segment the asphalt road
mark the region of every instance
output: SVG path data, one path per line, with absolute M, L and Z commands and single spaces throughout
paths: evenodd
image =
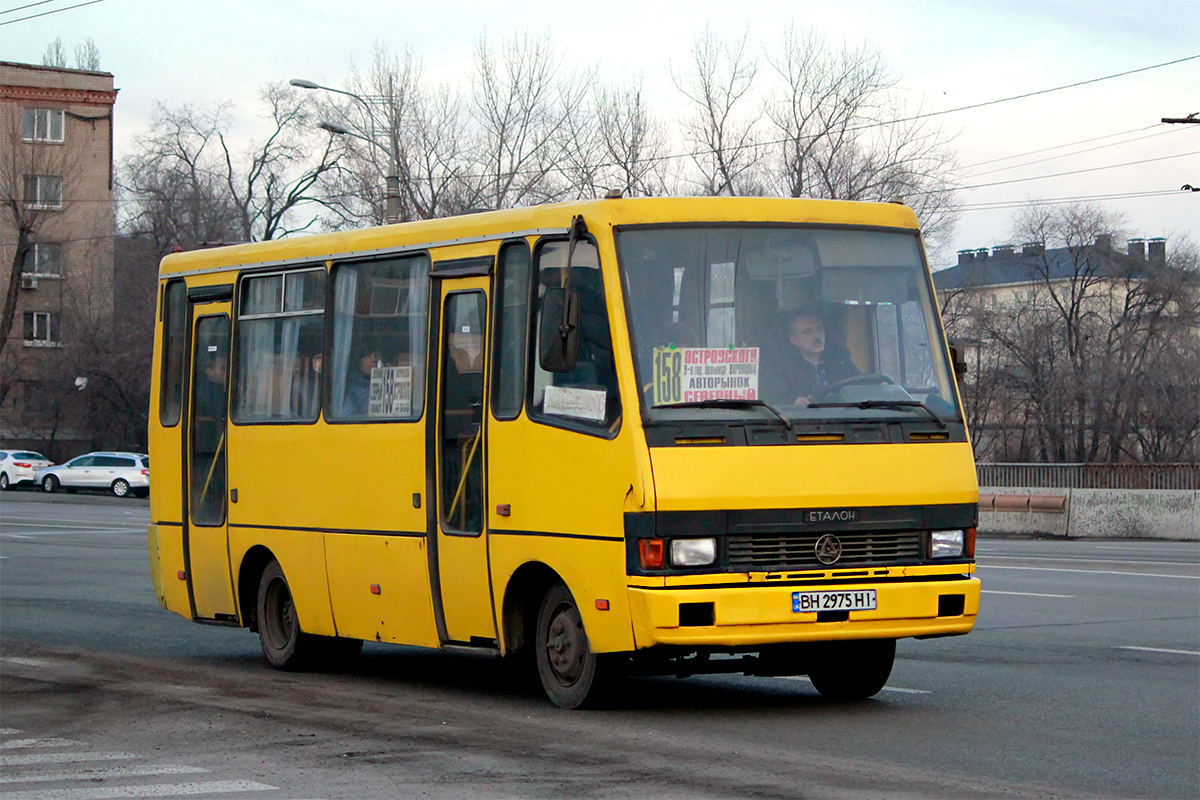
M 254 634 L 196 625 L 157 608 L 148 574 L 145 549 L 146 501 L 10 492 L 0 498 L 0 798 L 29 800 L 192 795 L 261 798 L 514 797 L 1200 797 L 1200 543 L 986 539 L 978 546 L 984 610 L 971 636 L 901 643 L 890 686 L 868 703 L 825 702 L 805 680 L 729 676 L 630 680 L 613 708 L 594 712 L 560 712 L 493 660 L 368 644 L 360 664 L 343 674 L 282 674 L 265 667 Z

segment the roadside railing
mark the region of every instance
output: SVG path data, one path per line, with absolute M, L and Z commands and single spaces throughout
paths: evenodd
M 1072 489 L 1182 490 L 1200 490 L 1200 464 L 1085 464 L 981 463 L 976 465 L 979 485 L 985 487 L 1017 487 L 1033 489 L 1053 488 Z

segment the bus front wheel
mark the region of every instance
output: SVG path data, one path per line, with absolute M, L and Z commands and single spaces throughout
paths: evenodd
M 893 666 L 896 646 L 895 639 L 876 640 L 853 640 L 824 643 L 811 653 L 812 663 L 808 673 L 813 686 L 824 696 L 832 700 L 851 701 L 864 700 L 878 693 L 886 684 Z
M 536 636 L 534 640 L 537 672 L 546 694 L 555 705 L 567 709 L 577 708 L 596 701 L 599 687 L 599 658 L 591 651 L 581 615 L 572 595 L 565 585 L 558 583 L 549 588 L 542 601 L 537 620 Z

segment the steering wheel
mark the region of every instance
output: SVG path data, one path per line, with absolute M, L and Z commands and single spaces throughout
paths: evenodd
M 818 402 L 827 398 L 844 386 L 867 384 L 895 384 L 895 381 L 888 375 L 881 373 L 868 373 L 853 376 L 840 380 L 830 385 L 816 397 L 815 401 Z

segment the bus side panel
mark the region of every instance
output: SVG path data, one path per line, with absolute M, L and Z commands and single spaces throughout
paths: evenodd
M 178 577 L 184 570 L 182 527 L 151 524 L 149 528 L 149 552 L 154 584 L 159 603 L 165 608 L 190 619 L 191 614 L 186 582 Z
M 150 386 L 150 407 L 148 427 L 148 451 L 151 457 L 150 525 L 148 530 L 150 562 L 160 603 L 170 610 L 190 619 L 191 610 L 186 581 L 178 579 L 185 568 L 182 539 L 182 439 L 184 427 L 182 421 L 169 428 L 163 427 L 160 420 L 163 342 L 163 323 L 160 315 L 156 323 Z
M 530 422 L 523 417 L 513 422 L 490 422 L 488 431 L 490 560 L 496 609 L 501 610 L 505 591 L 514 571 L 527 562 L 545 563 L 562 578 L 575 597 L 594 652 L 632 651 L 634 645 L 627 596 L 623 515 L 625 499 L 635 481 L 635 462 L 628 428 L 612 441 Z M 495 510 L 497 505 L 509 505 L 510 516 L 500 516 Z M 598 610 L 595 600 L 609 600 L 609 611 Z
M 234 568 L 235 582 L 247 551 L 258 545 L 268 548 L 279 562 L 287 580 L 301 629 L 307 633 L 329 636 L 336 634 L 327 591 L 323 534 L 309 531 L 261 529 L 246 527 L 229 528 L 229 546 Z
M 368 605 L 381 597 L 363 598 L 372 583 L 394 587 L 386 602 L 404 602 L 405 626 L 390 623 L 396 629 L 422 632 L 414 642 L 398 636 L 387 640 L 418 644 L 429 640 L 424 632 L 434 624 L 428 586 L 428 564 L 425 551 L 388 534 L 425 535 L 425 508 L 414 508 L 413 494 L 424 495 L 424 428 L 419 423 L 326 425 L 322 420 L 314 424 L 270 425 L 233 425 L 230 429 L 230 488 L 238 490 L 238 502 L 231 505 L 231 537 L 255 525 L 294 529 L 296 536 L 312 534 L 322 544 L 311 548 L 312 564 L 304 567 L 312 579 L 293 576 L 281 554 L 268 545 L 282 564 L 296 602 L 326 609 L 322 630 L 305 627 L 308 632 L 360 636 L 358 624 L 354 633 L 340 630 L 341 620 L 361 620 L 376 616 Z M 389 539 L 388 571 L 383 575 L 376 551 L 359 543 L 360 538 Z M 378 628 L 373 623 L 360 638 L 374 638 Z M 404 585 L 403 595 L 395 590 Z
M 439 647 L 438 631 L 434 622 L 425 538 L 342 534 L 326 534 L 326 552 L 329 586 L 338 636 L 392 643 L 432 647 Z

